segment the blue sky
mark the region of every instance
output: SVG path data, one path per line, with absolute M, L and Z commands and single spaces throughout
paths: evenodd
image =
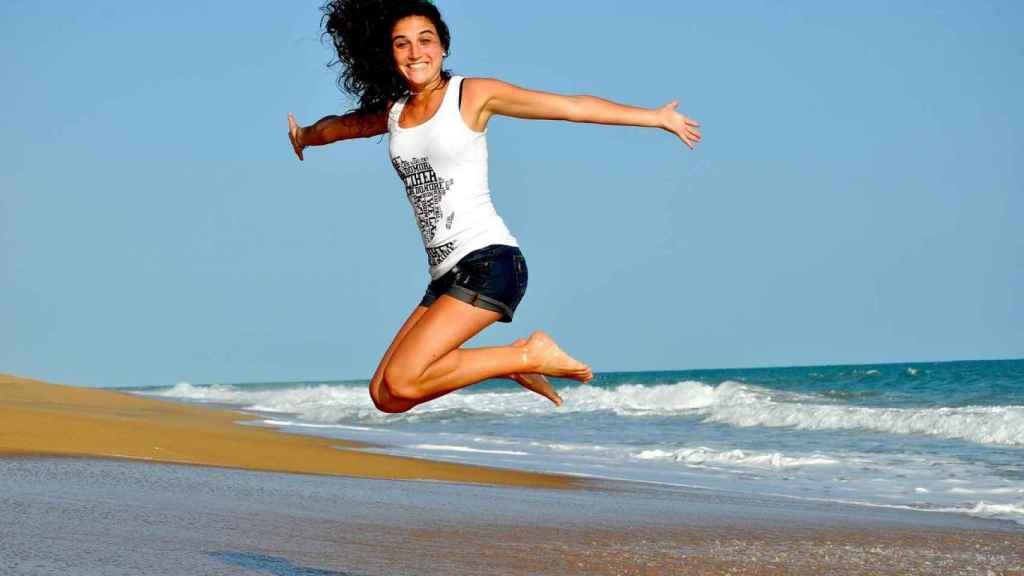
M 449 65 L 457 74 L 497 77 L 529 88 L 595 95 L 645 107 L 680 98 L 682 111 L 703 123 L 704 141 L 694 153 L 663 131 L 498 119 L 490 125 L 491 186 L 497 208 L 519 239 L 530 266 L 530 287 L 512 325 L 495 325 L 473 344 L 502 344 L 540 327 L 599 371 L 1024 357 L 1024 112 L 1024 4 L 1017 2 L 539 2 L 502 3 L 438 0 L 454 37 Z M 294 160 L 285 132 L 289 110 L 304 124 L 348 108 L 319 37 L 319 2 L 8 2 L 0 5 L 0 56 L 4 71 L 0 149 L 0 371 L 89 386 L 366 378 L 428 282 L 422 245 L 402 187 L 386 158 L 386 141 L 359 140 L 308 151 L 304 164 Z

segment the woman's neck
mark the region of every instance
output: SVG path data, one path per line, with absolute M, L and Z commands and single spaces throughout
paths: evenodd
M 412 87 L 409 88 L 410 94 L 410 100 L 418 102 L 425 98 L 429 98 L 432 93 L 442 88 L 447 84 L 447 80 L 439 74 L 435 80 L 428 82 L 425 86 L 418 90 Z

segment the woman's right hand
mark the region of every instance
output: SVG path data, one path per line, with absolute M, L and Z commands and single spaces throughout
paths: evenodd
M 678 99 L 673 101 L 658 109 L 657 113 L 661 119 L 662 128 L 674 134 L 688 146 L 692 150 L 701 140 L 702 136 L 699 130 L 700 123 L 679 113 L 676 109 L 678 106 Z
M 302 142 L 302 128 L 297 123 L 293 114 L 289 112 L 288 114 L 289 132 L 289 136 L 295 153 L 301 162 L 303 159 L 303 150 L 304 146 Z

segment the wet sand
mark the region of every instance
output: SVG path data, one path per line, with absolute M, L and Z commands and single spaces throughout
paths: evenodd
M 61 387 L 0 376 L 0 486 L 0 575 L 178 575 L 375 576 L 379 575 L 668 574 L 859 574 L 1024 575 L 1024 526 L 959 516 L 634 483 L 582 481 L 364 454 L 333 441 L 236 424 L 238 413 L 143 399 L 107 391 Z
M 912 574 L 959 575 L 1024 575 L 1024 531 L 1007 524 L 945 515 L 794 502 L 637 485 L 608 484 L 590 489 L 572 490 L 315 476 L 93 459 L 0 457 L 0 573 L 17 575 L 74 574 L 81 576 L 153 574 L 168 575 L 386 576 L 573 574 L 602 575 L 746 574 L 843 575 Z

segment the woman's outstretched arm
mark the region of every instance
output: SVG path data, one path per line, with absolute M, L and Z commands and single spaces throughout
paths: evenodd
M 479 131 L 485 128 L 491 116 L 495 114 L 520 118 L 559 120 L 579 122 L 661 128 L 675 134 L 692 150 L 700 140 L 699 123 L 677 112 L 678 101 L 673 101 L 661 107 L 651 109 L 628 106 L 592 96 L 567 96 L 525 89 L 494 79 L 473 78 L 467 80 L 463 96 L 470 100 L 468 108 L 473 121 L 472 127 Z
M 326 116 L 312 125 L 305 127 L 299 126 L 292 113 L 288 113 L 289 136 L 295 152 L 299 159 L 303 161 L 303 151 L 304 147 L 324 145 L 341 140 L 376 136 L 387 132 L 387 117 L 386 113 L 371 115 L 366 115 L 351 113 L 340 116 Z

